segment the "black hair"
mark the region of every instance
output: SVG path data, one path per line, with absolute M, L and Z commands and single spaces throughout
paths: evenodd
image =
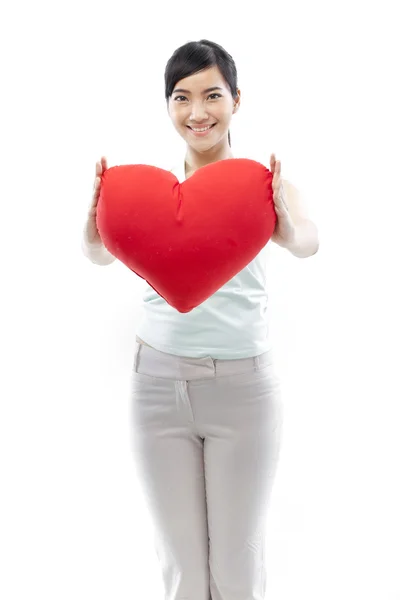
M 165 98 L 168 101 L 177 82 L 202 70 L 210 67 L 217 66 L 230 89 L 233 98 L 237 99 L 237 72 L 235 63 L 232 57 L 223 47 L 218 44 L 202 38 L 200 41 L 189 42 L 176 49 L 168 61 L 166 67 L 164 76 L 165 84 Z M 228 142 L 231 147 L 230 133 L 228 130 Z

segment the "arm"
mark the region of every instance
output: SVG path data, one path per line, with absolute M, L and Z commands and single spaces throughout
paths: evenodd
M 319 239 L 318 230 L 315 224 L 311 220 L 305 219 L 296 223 L 295 224 L 295 238 L 293 242 L 285 246 L 293 255 L 299 258 L 306 258 L 315 255 L 319 248 Z

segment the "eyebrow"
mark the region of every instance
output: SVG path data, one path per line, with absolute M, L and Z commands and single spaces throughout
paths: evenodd
M 216 86 L 205 89 L 202 93 L 204 94 L 214 90 L 219 90 L 223 91 L 224 90 L 220 87 Z M 189 94 L 191 94 L 190 90 L 187 90 L 182 88 L 178 88 L 174 90 L 173 93 L 181 92 Z

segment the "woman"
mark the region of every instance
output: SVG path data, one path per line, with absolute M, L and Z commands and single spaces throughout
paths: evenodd
M 278 462 L 282 427 L 282 405 L 278 381 L 275 374 L 269 337 L 264 248 L 248 266 L 201 305 L 189 313 L 178 313 L 149 286 L 144 296 L 143 315 L 138 328 L 132 382 L 132 441 L 137 469 L 155 529 L 157 550 L 168 600 L 220 600 L 262 600 L 266 589 L 265 546 L 266 511 Z M 167 63 L 165 74 L 165 91 L 168 113 L 175 128 L 187 143 L 185 159 L 173 171 L 181 183 L 206 164 L 233 157 L 230 142 L 229 126 L 240 105 L 236 68 L 232 57 L 220 46 L 207 40 L 188 43 L 177 49 Z M 272 240 L 299 257 L 312 256 L 318 249 L 318 230 L 309 219 L 295 187 L 280 178 L 281 164 L 272 154 L 269 167 L 274 174 L 273 185 L 277 223 Z M 101 174 L 107 167 L 106 159 L 97 164 L 93 199 L 84 236 L 84 253 L 96 264 L 110 264 L 114 259 L 102 244 L 95 222 Z

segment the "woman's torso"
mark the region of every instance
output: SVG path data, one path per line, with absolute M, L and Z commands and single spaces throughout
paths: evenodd
M 142 303 L 143 317 L 139 325 L 136 339 L 138 343 L 172 354 L 189 357 L 211 356 L 224 359 L 235 358 L 243 358 L 260 354 L 270 349 L 267 306 L 268 298 L 266 291 L 266 266 L 268 251 L 268 244 L 245 268 L 202 304 L 188 313 L 182 314 L 172 307 L 148 285 Z M 185 170 L 185 162 L 183 161 L 172 170 L 181 184 L 189 175 Z

